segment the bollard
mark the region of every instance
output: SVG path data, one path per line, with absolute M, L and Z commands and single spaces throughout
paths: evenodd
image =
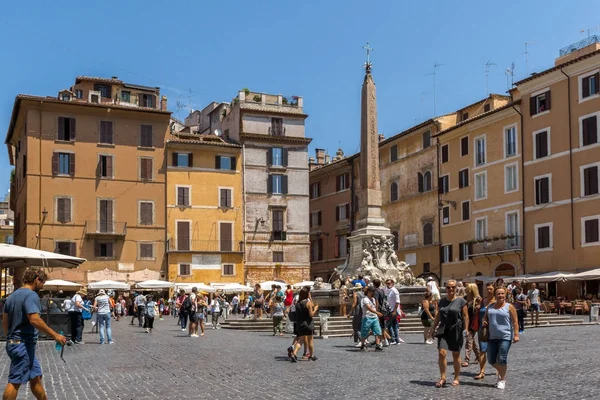
M 326 310 L 320 310 L 319 312 L 320 326 L 320 335 L 323 339 L 327 339 L 328 337 L 327 332 L 328 334 L 329 329 L 328 328 L 328 320 L 330 315 L 330 311 Z
M 599 318 L 599 316 L 600 306 L 596 305 L 592 305 L 590 309 L 589 316 L 589 322 L 598 322 Z

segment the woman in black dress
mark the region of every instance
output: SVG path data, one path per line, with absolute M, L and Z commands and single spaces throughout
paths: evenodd
M 293 346 L 293 350 L 288 354 L 293 362 L 297 361 L 297 353 L 303 343 L 308 351 L 306 358 L 315 361 L 318 359 L 314 354 L 314 346 L 313 337 L 314 325 L 313 318 L 318 310 L 318 305 L 313 303 L 310 297 L 308 287 L 304 287 L 300 290 L 298 301 L 296 304 L 295 327 L 295 331 L 297 339 Z
M 456 280 L 449 280 L 446 284 L 446 297 L 440 300 L 438 307 L 438 313 L 432 326 L 432 328 L 438 338 L 438 362 L 441 376 L 439 381 L 435 384 L 438 388 L 444 386 L 446 382 L 446 358 L 448 350 L 452 352 L 454 371 L 454 379 L 451 386 L 458 386 L 461 366 L 461 361 L 460 354 L 469 323 L 467 303 L 464 298 L 456 296 Z

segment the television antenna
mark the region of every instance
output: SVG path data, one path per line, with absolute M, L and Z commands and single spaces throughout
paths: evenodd
M 590 38 L 591 36 L 591 32 L 596 31 L 600 31 L 600 25 L 594 27 L 593 28 L 583 29 L 580 30 L 580 34 L 581 32 L 582 34 L 587 32 L 587 37 Z
M 486 88 L 486 95 L 490 94 L 489 89 L 488 80 L 490 67 L 495 66 L 498 64 L 488 61 L 485 65 L 485 70 Z
M 514 61 L 505 71 L 506 78 L 507 82 L 507 90 L 510 90 L 514 84 L 514 66 L 515 68 Z M 509 79 L 510 76 L 510 81 Z
M 525 52 L 521 54 L 523 54 L 525 55 L 526 71 L 526 75 L 529 75 L 528 68 L 528 56 L 529 52 L 528 49 L 529 45 L 534 44 L 534 42 L 525 42 Z
M 433 76 L 433 100 L 434 118 L 436 115 L 436 80 L 437 68 L 444 65 L 445 64 L 441 64 L 436 61 L 434 65 L 433 64 L 434 71 L 433 73 L 427 74 L 425 75 L 428 76 Z

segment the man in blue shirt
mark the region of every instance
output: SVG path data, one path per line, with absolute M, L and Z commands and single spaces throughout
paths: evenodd
M 359 274 L 357 278 L 351 281 L 352 286 L 355 287 L 358 282 L 363 288 L 366 286 L 366 282 L 363 280 L 363 276 Z
M 46 399 L 46 394 L 42 382 L 42 371 L 38 361 L 35 356 L 36 345 L 38 336 L 38 330 L 42 331 L 59 343 L 64 346 L 68 340 L 63 336 L 57 333 L 45 324 L 40 316 L 41 306 L 38 291 L 42 289 L 47 277 L 46 273 L 42 270 L 37 268 L 28 268 L 23 275 L 23 286 L 9 296 L 4 304 L 2 325 L 7 338 L 6 351 L 11 361 L 7 385 L 3 395 L 3 399 L 16 399 L 20 385 L 29 382 L 32 393 L 38 399 Z

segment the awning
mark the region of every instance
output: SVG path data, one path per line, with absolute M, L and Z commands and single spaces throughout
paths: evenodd
M 174 283 L 172 282 L 163 281 L 159 280 L 149 280 L 137 283 L 136 283 L 135 287 L 137 288 L 144 289 L 166 289 L 170 288 L 174 286 Z
M 77 283 L 58 279 L 53 280 L 49 280 L 45 282 L 43 289 L 48 291 L 52 290 L 53 291 L 65 290 L 69 291 L 73 291 L 83 286 L 83 285 Z
M 580 273 L 573 274 L 567 279 L 570 280 L 596 280 L 600 279 L 600 268 L 596 268 L 591 270 L 582 272 Z
M 174 287 L 176 292 L 177 292 L 182 289 L 187 292 L 191 291 L 195 286 L 199 292 L 204 292 L 208 293 L 212 293 L 216 292 L 216 289 L 212 287 L 208 286 L 203 283 L 177 282 L 178 283 L 174 283 Z
M 286 286 L 288 284 L 284 281 L 266 281 L 261 283 L 260 282 L 261 289 L 264 290 L 270 290 L 272 289 L 272 285 L 278 285 L 282 287 L 282 288 Z
M 86 259 L 75 257 L 24 247 L 8 244 L 0 244 L 0 265 L 4 268 L 37 266 L 51 268 L 75 268 L 87 260 Z
M 97 290 L 101 289 L 122 290 L 128 290 L 130 289 L 130 285 L 122 282 L 120 282 L 109 280 L 101 280 L 103 281 L 93 282 L 88 284 L 88 288 L 91 289 Z
M 292 285 L 293 288 L 301 288 L 305 286 L 309 286 L 312 288 L 314 285 L 314 281 L 301 281 L 303 282 L 299 282 Z
M 221 291 L 225 293 L 250 292 L 254 290 L 252 287 L 244 285 L 237 283 L 211 283 L 211 286 L 217 290 Z
M 555 272 L 550 272 L 542 274 L 536 275 L 527 275 L 523 277 L 522 281 L 529 283 L 557 282 L 570 280 L 574 274 L 557 271 L 553 271 Z M 513 279 L 514 280 L 520 280 L 518 279 Z

